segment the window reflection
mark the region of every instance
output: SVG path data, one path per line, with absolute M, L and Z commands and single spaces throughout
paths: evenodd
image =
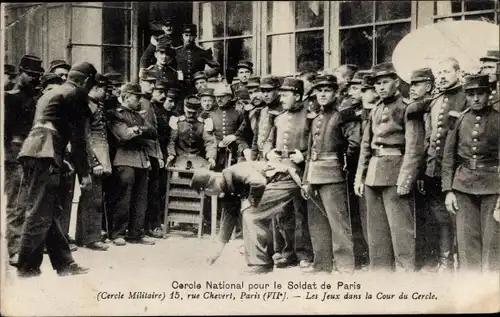
M 465 0 L 465 4 L 464 7 L 465 11 L 471 11 L 490 10 L 495 9 L 495 0 Z
M 228 36 L 232 36 L 251 35 L 253 27 L 252 14 L 252 2 L 248 1 L 232 1 L 227 3 L 227 24 L 226 22 L 227 32 L 226 30 Z
M 104 46 L 102 50 L 102 69 L 103 73 L 114 72 L 122 73 L 125 78 L 129 78 L 130 72 L 130 67 L 129 63 L 130 59 L 130 51 L 128 48 L 116 47 L 108 47 Z
M 227 48 L 227 67 L 235 69 L 237 65 L 240 60 L 252 60 L 252 38 L 246 38 L 244 39 L 231 39 L 227 40 L 226 44 Z
M 324 25 L 324 6 L 323 1 L 295 1 L 295 18 L 296 28 L 300 29 L 303 28 L 320 27 Z
M 310 32 L 302 32 L 296 34 L 296 72 L 309 71 L 315 71 L 322 70 L 324 66 L 324 48 L 323 31 L 314 31 Z
M 268 32 L 278 33 L 287 32 L 293 31 L 295 27 L 294 25 L 293 12 L 293 1 L 269 1 L 267 4 L 267 26 Z
M 103 38 L 104 44 L 129 44 L 130 37 L 130 11 L 112 8 L 103 8 Z
M 222 37 L 224 36 L 224 2 L 205 2 L 201 4 L 200 17 L 200 39 L 208 39 Z
M 376 13 L 376 21 L 382 21 L 403 19 L 411 17 L 411 1 L 375 1 Z
M 372 37 L 373 27 L 363 27 L 365 28 L 346 29 L 340 31 L 340 37 L 341 41 L 340 45 L 341 55 L 341 64 L 353 64 L 358 65 L 362 69 L 367 69 L 372 67 L 373 54 L 372 47 L 373 35 Z
M 371 23 L 373 19 L 373 3 L 370 1 L 341 1 L 340 6 L 340 25 L 343 26 L 363 24 Z
M 411 28 L 411 23 L 399 23 L 401 24 L 396 24 L 380 26 L 376 28 L 376 51 L 377 63 L 386 62 L 390 62 L 392 59 L 392 54 L 396 46 L 403 37 L 410 32 Z

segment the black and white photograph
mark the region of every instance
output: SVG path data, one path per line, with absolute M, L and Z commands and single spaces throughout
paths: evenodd
M 0 4 L 0 53 L 3 71 L 0 133 L 3 137 L 0 168 L 1 210 L 0 251 L 0 315 L 10 316 L 275 315 L 422 313 L 500 313 L 500 1 L 494 0 L 368 1 L 184 1 L 116 2 L 9 2 Z

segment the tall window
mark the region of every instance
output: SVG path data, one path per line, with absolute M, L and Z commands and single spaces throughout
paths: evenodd
M 499 24 L 499 14 L 500 6 L 498 0 L 441 0 L 434 2 L 434 18 L 435 22 L 454 20 L 478 20 Z
M 123 74 L 123 80 L 128 80 L 130 76 L 130 67 L 132 42 L 131 35 L 132 26 L 131 21 L 132 9 L 131 2 L 106 2 L 98 3 L 86 2 L 88 3 L 77 3 L 72 5 L 72 26 L 71 30 L 72 58 L 72 62 L 76 62 L 85 60 L 94 63 L 97 69 L 103 73 L 112 72 L 118 72 Z
M 340 1 L 340 60 L 341 64 L 355 64 L 363 69 L 367 69 L 378 63 L 391 61 L 393 51 L 397 44 L 411 29 L 411 1 Z
M 322 70 L 324 66 L 324 28 L 325 22 L 323 1 L 268 1 L 267 6 L 266 37 L 265 35 L 267 54 L 266 59 L 266 74 L 283 75 L 298 73 L 305 71 L 315 71 Z
M 202 2 L 199 7 L 199 44 L 206 49 L 211 48 L 214 54 L 215 59 L 219 62 L 225 74 L 227 68 L 235 68 L 240 60 L 247 60 L 254 61 L 254 14 L 254 6 L 257 4 L 250 1 L 220 1 L 218 2 Z

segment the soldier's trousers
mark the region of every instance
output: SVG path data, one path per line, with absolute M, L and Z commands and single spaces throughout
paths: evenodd
M 7 222 L 6 229 L 6 234 L 9 258 L 19 252 L 19 247 L 23 224 L 25 219 L 25 214 L 23 213 L 24 209 L 17 208 L 17 200 L 20 187 L 23 170 L 22 165 L 16 162 L 5 162 L 5 194 L 7 199 L 6 210 L 6 218 Z
M 473 195 L 461 192 L 455 191 L 458 205 L 458 210 L 456 216 L 458 251 L 460 259 L 460 269 L 467 271 L 475 270 L 478 271 L 498 271 L 500 268 L 500 223 L 493 218 L 493 212 L 499 195 Z
M 432 178 L 428 177 L 425 179 L 426 195 L 425 199 L 429 210 L 429 221 L 426 223 L 428 239 L 428 246 L 431 250 L 430 255 L 433 260 L 453 262 L 454 229 L 452 215 L 446 210 L 445 203 L 445 193 L 442 192 L 441 182 L 441 178 Z
M 52 159 L 26 159 L 23 165 L 23 175 L 21 183 L 21 187 L 18 198 L 18 208 L 27 216 L 23 228 L 19 253 L 18 270 L 22 272 L 28 272 L 39 269 L 43 259 L 43 253 L 45 245 L 53 268 L 57 270 L 65 268 L 74 261 L 71 254 L 67 240 L 61 228 L 59 220 L 61 209 L 59 197 L 59 188 L 61 176 L 61 171 L 54 163 Z
M 296 223 L 295 212 L 295 205 L 293 200 L 292 200 L 283 207 L 284 211 L 275 215 L 274 218 L 274 249 L 275 253 L 279 253 L 284 259 L 291 261 L 295 261 L 297 258 L 295 252 L 295 227 Z
M 241 216 L 240 217 L 241 200 L 239 196 L 226 194 L 224 197 L 219 200 L 221 206 L 222 214 L 221 212 L 220 227 L 219 238 L 221 243 L 227 243 L 231 238 L 233 232 Z
M 298 195 L 297 193 L 295 218 L 296 222 L 295 233 L 295 242 L 296 254 L 299 261 L 306 260 L 304 261 L 313 262 L 313 251 L 309 229 L 308 218 L 307 205 L 307 201 L 301 198 L 300 193 Z
M 127 238 L 131 240 L 139 240 L 144 234 L 144 224 L 147 205 L 148 177 L 148 169 L 130 167 L 128 166 L 117 166 L 115 169 L 117 182 L 116 199 L 114 206 L 114 220 L 111 238 L 113 240 L 119 238 L 125 238 L 128 229 Z
M 148 188 L 147 195 L 148 202 L 145 218 L 145 230 L 153 230 L 156 228 L 161 228 L 160 213 L 160 198 L 161 196 L 159 191 L 160 187 L 160 171 L 158 159 L 153 157 L 150 157 L 151 168 L 149 172 Z
M 350 172 L 347 177 L 349 189 L 348 195 L 352 230 L 354 249 L 355 261 L 357 269 L 361 266 L 369 263 L 369 253 L 367 241 L 368 237 L 367 224 L 367 217 L 366 202 L 364 198 L 356 196 L 354 192 L 354 178 L 355 172 Z
M 415 267 L 415 251 L 414 220 L 413 213 L 414 203 L 413 194 L 402 196 L 397 195 L 397 186 L 365 186 L 365 195 L 367 204 L 368 240 L 370 259 L 370 270 L 394 270 L 394 264 L 397 270 L 413 271 Z
M 69 241 L 69 232 L 71 217 L 76 177 L 76 175 L 73 171 L 73 173 L 63 173 L 60 184 L 59 191 L 60 199 L 62 210 L 60 217 L 60 221 L 63 232 Z
M 92 188 L 89 190 L 82 191 L 80 196 L 78 205 L 76 229 L 75 239 L 77 244 L 81 246 L 100 241 L 101 239 L 102 218 L 103 214 L 102 210 L 103 196 L 102 176 L 100 177 L 92 176 Z
M 346 183 L 334 183 L 336 184 L 313 185 L 312 189 L 315 194 L 308 201 L 308 220 L 312 245 L 314 253 L 314 267 L 319 270 L 330 271 L 333 269 L 333 261 L 335 260 L 336 268 L 341 272 L 345 272 L 349 273 L 354 271 L 354 256 L 351 227 L 347 205 Z
M 117 174 L 114 172 L 103 180 L 103 184 L 104 204 L 103 203 L 104 210 L 104 214 L 102 218 L 102 226 L 103 230 L 107 233 L 109 238 L 111 236 L 113 224 L 113 219 L 114 219 L 113 215 L 115 207 L 114 207 L 116 200 L 116 189 L 117 191 L 116 185 L 118 182 L 117 178 Z
M 273 232 L 271 226 L 272 219 L 280 214 L 287 213 L 294 215 L 294 210 L 285 206 L 292 204 L 300 193 L 297 187 L 292 184 L 289 188 L 272 189 L 266 188 L 260 203 L 258 207 L 250 207 L 242 211 L 242 216 L 243 236 L 245 248 L 245 255 L 248 265 L 253 266 L 266 265 L 273 265 L 272 255 L 273 251 Z

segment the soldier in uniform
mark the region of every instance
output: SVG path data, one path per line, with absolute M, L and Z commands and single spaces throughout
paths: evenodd
M 392 270 L 395 266 L 398 270 L 413 271 L 415 266 L 414 200 L 412 190 L 416 180 L 419 165 L 423 157 L 424 145 L 424 124 L 421 118 L 407 114 L 406 105 L 398 90 L 399 82 L 392 63 L 387 62 L 376 65 L 372 68 L 375 88 L 382 101 L 372 110 L 368 124 L 364 131 L 359 162 L 355 180 L 355 191 L 358 196 L 365 196 L 367 205 L 368 241 L 371 270 L 385 269 Z
M 48 72 L 53 73 L 65 80 L 67 79 L 68 73 L 71 67 L 66 61 L 62 60 L 54 60 L 50 62 Z
M 84 191 L 90 189 L 92 182 L 89 172 L 86 128 L 90 112 L 88 105 L 88 93 L 95 83 L 94 77 L 97 72 L 92 64 L 84 62 L 73 66 L 68 74 L 68 79 L 64 84 L 43 95 L 38 102 L 33 126 L 20 151 L 19 158 L 23 166 L 23 176 L 17 202 L 18 213 L 27 216 L 23 228 L 19 252 L 18 271 L 19 277 L 33 277 L 41 274 L 40 267 L 43 260 L 43 250 L 45 245 L 53 267 L 60 276 L 87 273 L 89 269 L 83 268 L 76 264 L 71 254 L 68 243 L 60 226 L 58 213 L 62 212 L 59 197 L 59 185 L 66 147 L 68 142 L 72 143 L 72 154 L 76 170 L 81 179 L 80 185 Z
M 17 75 L 17 73 L 15 65 L 9 64 L 4 64 L 4 75 L 3 77 L 4 91 L 8 91 L 12 89 L 14 87 L 15 83 L 15 79 Z
M 165 43 L 168 47 L 173 48 L 173 40 L 172 35 L 174 30 L 173 26 L 173 22 L 171 17 L 165 17 L 158 25 L 163 33 L 158 36 L 151 36 L 150 41 L 146 49 L 140 59 L 140 64 L 139 77 L 141 77 L 143 70 L 156 63 L 155 59 L 157 54 L 155 54 L 157 47 L 158 43 Z
M 42 95 L 64 83 L 63 79 L 60 77 L 52 73 L 46 73 L 40 77 L 40 90 Z
M 150 166 L 148 178 L 148 184 L 147 195 L 148 195 L 144 229 L 147 236 L 157 238 L 162 238 L 163 234 L 161 228 L 161 223 L 159 220 L 160 207 L 159 202 L 160 202 L 159 183 L 160 171 L 164 166 L 164 159 L 159 142 L 158 137 L 144 139 L 146 145 L 145 149 L 149 159 Z M 163 90 L 160 87 L 156 88 L 156 83 L 163 77 L 157 77 L 160 73 L 156 70 L 148 69 L 142 73 L 150 76 L 141 81 L 141 89 L 143 94 L 140 100 L 141 110 L 141 115 L 146 119 L 149 126 L 157 130 L 157 118 L 151 104 L 151 100 L 156 103 L 162 96 L 160 92 Z M 155 81 L 148 80 L 156 77 Z M 157 49 L 160 47 L 158 44 Z
M 250 77 L 253 73 L 253 63 L 249 61 L 240 61 L 237 65 L 236 71 L 237 73 L 238 82 L 231 85 L 231 89 L 233 92 L 233 94 L 235 94 L 237 90 L 244 89 L 248 88 L 247 87 L 248 81 Z
M 370 113 L 371 111 L 379 101 L 379 97 L 376 92 L 374 87 L 372 78 L 371 74 L 363 76 L 363 81 L 361 87 L 361 93 L 362 91 L 361 98 L 363 107 L 362 120 L 362 130 L 363 132 L 369 120 Z
M 193 76 L 193 80 L 195 88 L 196 88 L 197 94 L 199 97 L 200 92 L 208 87 L 208 78 L 206 74 L 202 71 L 197 71 Z
M 148 145 L 147 140 L 155 140 L 157 136 L 156 128 L 149 124 L 147 119 L 141 115 L 141 98 L 143 94 L 139 85 L 133 84 L 125 84 L 121 90 L 121 102 L 120 106 L 111 111 L 108 123 L 112 133 L 118 141 L 116 153 L 112 162 L 117 182 L 116 187 L 116 200 L 114 204 L 112 233 L 111 238 L 116 246 L 126 245 L 125 234 L 128 228 L 127 240 L 132 243 L 151 245 L 155 242 L 144 234 L 145 215 L 147 207 L 148 176 L 151 165 L 148 153 L 146 149 Z
M 304 176 L 303 195 L 308 201 L 308 221 L 314 255 L 314 265 L 302 269 L 304 273 L 322 273 L 331 271 L 352 274 L 354 270 L 354 260 L 352 236 L 348 209 L 346 179 L 342 169 L 344 152 L 348 157 L 355 154 L 359 145 L 359 122 L 352 120 L 353 116 L 350 110 L 339 112 L 335 104 L 335 91 L 338 87 L 335 76 L 329 75 L 323 75 L 316 78 L 313 85 L 320 108 L 319 113 L 311 113 L 308 117 L 312 120 L 309 141 L 309 151 Z
M 87 191 L 82 191 L 78 205 L 76 230 L 75 239 L 77 244 L 93 250 L 106 251 L 109 246 L 101 242 L 101 230 L 103 214 L 102 210 L 103 196 L 102 180 L 112 172 L 107 139 L 106 123 L 104 115 L 102 103 L 106 96 L 109 82 L 108 79 L 100 74 L 95 74 L 96 84 L 90 91 L 88 95 L 89 102 L 88 105 L 91 113 L 90 122 L 90 132 L 88 153 L 89 165 L 91 169 L 92 187 Z
M 449 128 L 448 122 L 452 113 L 459 113 L 466 108 L 466 98 L 459 80 L 459 63 L 454 59 L 445 59 L 438 64 L 437 79 L 441 88 L 441 93 L 434 97 L 430 104 L 426 102 L 420 104 L 425 107 L 429 105 L 426 116 L 426 142 L 427 150 L 424 183 L 427 204 L 431 214 L 427 233 L 429 246 L 432 251 L 430 255 L 433 263 L 428 264 L 434 266 L 436 271 L 447 271 L 454 270 L 453 259 L 454 234 L 453 219 L 444 206 L 445 197 L 441 189 L 441 165 L 445 143 Z
M 281 100 L 284 111 L 276 116 L 267 140 L 264 147 L 264 157 L 270 161 L 278 161 L 288 165 L 295 169 L 301 177 L 304 170 L 305 160 L 308 145 L 308 141 L 310 126 L 310 122 L 307 118 L 307 109 L 302 102 L 303 88 L 303 80 L 287 77 L 280 88 Z M 296 264 L 298 259 L 295 250 L 295 210 L 299 211 L 301 199 L 297 197 L 284 206 L 284 211 L 276 216 L 275 223 L 276 224 L 274 237 L 275 241 L 273 260 L 278 268 L 284 267 Z M 312 256 L 308 259 L 300 259 L 306 261 L 312 261 Z
M 445 204 L 448 211 L 456 216 L 458 251 L 460 259 L 460 268 L 469 271 L 497 272 L 500 268 L 500 225 L 493 217 L 494 208 L 500 193 L 500 180 L 498 172 L 500 153 L 500 113 L 489 104 L 490 87 L 487 75 L 474 75 L 465 77 L 464 84 L 468 108 L 456 120 L 452 120 L 452 130 L 448 134 L 443 156 L 442 171 L 442 189 L 446 195 Z
M 197 27 L 193 24 L 185 24 L 182 31 L 183 42 L 183 46 L 176 48 L 176 59 L 178 67 L 182 71 L 187 91 L 187 93 L 197 93 L 194 84 L 193 75 L 199 71 L 204 71 L 206 64 L 212 68 L 205 72 L 208 78 L 215 76 L 220 70 L 220 64 L 215 60 L 211 49 L 206 50 L 196 45 L 195 41 L 197 34 Z
M 169 126 L 171 130 L 167 151 L 169 156 L 167 162 L 173 162 L 177 159 L 179 165 L 183 160 L 186 164 L 188 156 L 194 168 L 200 168 L 205 162 L 201 160 L 197 160 L 197 158 L 206 158 L 210 165 L 206 167 L 214 168 L 216 161 L 216 143 L 213 134 L 213 123 L 211 118 L 202 119 L 198 114 L 201 106 L 199 98 L 193 95 L 187 97 L 184 102 L 184 115 L 170 117 Z
M 318 75 L 316 72 L 311 71 L 308 71 L 301 73 L 299 78 L 303 80 L 304 82 L 304 90 L 303 101 L 309 112 L 315 112 L 317 107 L 317 105 L 314 94 L 313 93 L 312 84 L 314 80 Z
M 500 86 L 499 82 L 500 70 L 500 50 L 490 50 L 485 54 L 487 55 L 480 58 L 481 68 L 481 73 L 489 75 L 490 89 L 491 89 L 490 96 L 490 102 L 494 105 L 495 109 L 500 111 L 500 91 L 499 93 Z
M 340 104 L 347 93 L 347 86 L 349 81 L 353 78 L 354 74 L 358 71 L 359 67 L 357 65 L 351 64 L 344 64 L 340 66 L 334 71 L 333 75 L 336 76 L 338 84 L 339 84 L 339 89 L 337 93 L 338 104 Z
M 146 69 L 158 74 L 159 78 L 167 82 L 171 85 L 174 86 L 178 84 L 178 80 L 177 65 L 175 58 L 176 54 L 174 49 L 167 44 L 165 40 L 161 40 L 156 46 L 156 49 L 154 54 L 157 62 Z M 144 74 L 144 69 L 141 73 Z
M 4 150 L 5 155 L 4 159 L 5 173 L 5 194 L 7 199 L 6 212 L 7 216 L 6 220 L 7 224 L 6 229 L 7 244 L 9 256 L 9 262 L 12 266 L 17 264 L 21 232 L 25 217 L 24 210 L 16 207 L 23 169 L 17 158 L 22 144 L 31 129 L 36 108 L 37 96 L 35 88 L 38 84 L 38 78 L 43 74 L 42 62 L 38 57 L 26 55 L 21 59 L 19 67 L 20 74 L 16 79 L 14 87 L 9 91 L 5 91 L 4 98 Z
M 210 88 L 205 88 L 201 90 L 199 94 L 201 106 L 201 110 L 200 117 L 204 119 L 208 118 L 213 110 L 214 110 L 216 106 L 214 93 L 214 89 Z
M 261 78 L 259 88 L 260 92 L 259 94 L 265 105 L 257 108 L 262 108 L 261 110 L 256 112 L 255 117 L 257 123 L 255 126 L 251 149 L 253 158 L 257 160 L 265 160 L 263 153 L 265 143 L 269 135 L 274 117 L 283 111 L 280 99 L 279 92 L 280 82 L 278 78 L 273 76 Z
M 369 261 L 368 255 L 367 234 L 366 209 L 366 203 L 363 198 L 355 195 L 354 190 L 354 180 L 357 169 L 359 157 L 359 147 L 357 148 L 352 148 L 352 155 L 345 159 L 344 168 L 347 173 L 347 181 L 350 213 L 355 255 L 356 268 L 367 268 Z M 362 90 L 363 84 L 363 77 L 372 73 L 368 70 L 358 70 L 350 80 L 345 85 L 346 92 L 345 97 L 338 106 L 339 111 L 349 110 L 353 116 L 353 120 L 359 121 L 361 123 L 363 119 Z M 360 144 L 362 135 L 362 123 L 357 126 L 360 131 L 354 133 L 359 137 L 358 144 Z

